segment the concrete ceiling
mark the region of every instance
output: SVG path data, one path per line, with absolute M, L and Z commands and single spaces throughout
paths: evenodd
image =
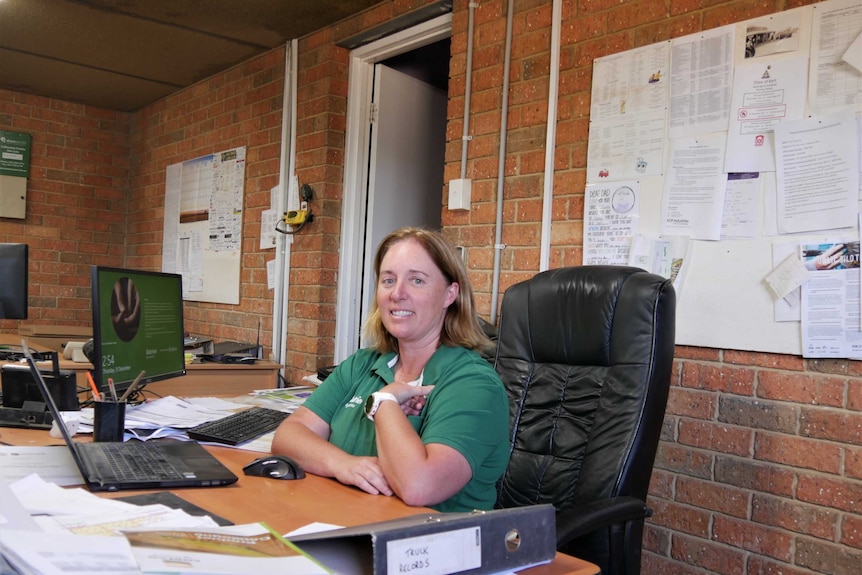
M 299 38 L 364 10 L 382 0 L 0 0 L 0 88 L 116 110 L 133 111 L 295 38 Z

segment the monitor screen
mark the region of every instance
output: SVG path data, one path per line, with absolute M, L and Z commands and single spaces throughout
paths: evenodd
M 27 319 L 28 303 L 28 244 L 0 243 L 0 291 L 0 319 Z
M 185 375 L 182 285 L 181 275 L 175 274 L 93 266 L 91 272 L 95 381 L 103 394 L 109 390 L 108 379 L 112 379 L 117 392 L 122 393 L 144 371 L 140 384 Z

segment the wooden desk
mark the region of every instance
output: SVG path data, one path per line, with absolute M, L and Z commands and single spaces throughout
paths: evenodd
M 148 384 L 145 389 L 161 396 L 173 395 L 179 397 L 237 396 L 259 389 L 278 388 L 278 375 L 281 365 L 267 360 L 258 360 L 252 365 L 244 365 L 209 363 L 194 363 L 186 366 L 187 374 L 182 377 Z M 79 387 L 90 389 L 85 373 L 93 367 L 90 363 L 76 363 L 62 358 L 59 362 L 60 369 L 74 371 L 76 375 L 76 382 Z
M 223 447 L 207 446 L 208 450 L 212 453 L 240 478 L 235 485 L 213 488 L 186 488 L 172 491 L 179 496 L 237 524 L 264 522 L 280 533 L 285 533 L 314 522 L 351 526 L 387 520 L 432 511 L 425 508 L 409 507 L 396 497 L 389 497 L 366 494 L 357 489 L 343 485 L 334 480 L 309 474 L 303 480 L 285 481 L 245 476 L 242 471 L 243 466 L 261 454 Z M 600 571 L 595 565 L 568 555 L 558 553 L 551 563 L 522 571 L 526 575 L 596 575 Z M 63 443 L 50 437 L 46 431 L 9 428 L 0 428 L 0 441 L 14 445 L 52 445 Z M 98 494 L 107 497 L 115 497 L 136 493 L 135 490 Z
M 258 360 L 252 365 L 239 365 L 212 363 L 194 363 L 186 366 L 187 374 L 183 377 L 150 384 L 145 389 L 162 396 L 171 395 L 181 397 L 205 397 L 217 395 L 228 396 L 242 395 L 257 389 L 269 389 L 278 387 L 278 373 L 282 365 L 268 360 Z M 79 388 L 90 389 L 86 377 L 86 372 L 92 369 L 91 363 L 77 363 L 60 357 L 59 364 L 60 369 L 74 371 L 76 375 L 76 382 Z M 22 337 L 10 334 L 0 334 L 0 345 L 9 345 L 20 346 Z M 31 347 L 40 351 L 46 351 L 45 346 L 31 345 Z

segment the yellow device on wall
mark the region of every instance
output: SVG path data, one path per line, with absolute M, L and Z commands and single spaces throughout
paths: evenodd
M 285 224 L 290 225 L 300 225 L 306 221 L 308 212 L 307 210 L 291 210 L 284 213 L 284 220 Z

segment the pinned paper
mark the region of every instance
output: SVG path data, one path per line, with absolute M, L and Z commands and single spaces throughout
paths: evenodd
M 783 298 L 808 281 L 810 277 L 809 272 L 795 253 L 791 253 L 777 266 L 766 276 L 765 280 L 777 298 Z

